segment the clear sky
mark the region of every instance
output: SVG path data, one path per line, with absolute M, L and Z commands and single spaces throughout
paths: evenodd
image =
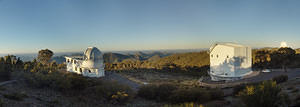
M 285 41 L 294 48 L 300 48 L 300 0 L 0 0 L 0 53 L 29 53 L 36 52 L 41 49 L 48 48 L 56 52 L 82 51 L 89 46 L 95 46 L 103 50 L 138 50 L 161 49 L 184 49 L 207 48 L 214 42 L 235 42 L 255 47 L 278 47 L 281 41 Z

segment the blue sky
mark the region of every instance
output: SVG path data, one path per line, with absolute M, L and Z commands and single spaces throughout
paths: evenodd
M 208 48 L 213 42 L 235 42 L 255 47 L 278 47 L 281 41 L 286 41 L 288 45 L 294 48 L 300 48 L 300 0 L 0 0 L 0 53 L 31 53 L 36 52 L 41 49 L 48 48 L 56 52 L 82 51 L 89 46 L 95 46 L 103 50 L 109 51 L 114 50 L 138 50 L 161 49 L 185 49 Z

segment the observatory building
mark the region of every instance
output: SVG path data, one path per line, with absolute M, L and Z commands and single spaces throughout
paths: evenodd
M 210 55 L 210 69 L 209 73 L 211 77 L 212 81 L 232 81 L 240 79 L 249 74 L 251 74 L 252 70 L 252 55 L 251 48 L 249 47 L 233 43 L 217 43 L 213 45 L 212 45 L 209 51 Z
M 105 76 L 104 69 L 103 56 L 99 49 L 98 49 L 95 47 L 88 47 L 86 51 L 84 52 L 84 56 L 79 56 L 65 57 L 66 59 L 67 71 L 72 72 L 83 75 L 83 76 L 92 77 L 101 77 Z

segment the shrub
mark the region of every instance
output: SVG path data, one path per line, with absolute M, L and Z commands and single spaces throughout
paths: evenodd
M 246 87 L 246 86 L 253 85 L 258 85 L 261 83 L 259 82 L 255 83 L 245 83 L 238 85 L 234 87 L 233 88 L 233 95 L 238 95 L 240 91 L 241 91 L 247 88 Z
M 142 86 L 138 92 L 138 96 L 139 96 L 146 99 L 150 100 L 163 101 L 168 101 L 169 97 L 172 93 L 173 91 L 177 89 L 177 87 L 175 85 L 171 84 L 162 84 L 160 85 L 146 85 Z
M 179 89 L 173 92 L 173 93 L 169 98 L 170 102 L 173 103 L 179 103 L 192 102 L 203 103 L 211 100 L 211 97 L 209 91 L 206 90 L 202 88 L 198 88 L 194 87 L 195 88 L 183 89 Z
M 299 89 L 295 88 L 291 90 L 291 93 L 294 93 L 299 92 Z
M 138 96 L 150 100 L 155 100 L 159 102 L 165 102 L 176 103 L 176 104 L 193 102 L 196 103 L 202 103 L 213 100 L 217 100 L 223 98 L 224 93 L 223 92 L 222 90 L 218 89 L 208 89 L 197 87 L 183 87 L 179 88 L 172 84 L 163 84 L 159 85 L 148 85 L 142 86 L 138 92 Z
M 3 107 L 4 103 L 1 98 L 0 100 L 0 107 Z
M 124 104 L 128 102 L 130 98 L 129 94 L 124 91 L 118 91 L 118 92 L 112 95 L 111 97 L 111 101 L 117 103 Z
M 0 91 L 5 91 L 7 89 L 4 87 L 0 86 Z
M 188 103 L 174 104 L 166 104 L 162 107 L 205 107 L 201 104 L 193 103 L 194 102 L 190 102 Z
M 25 74 L 25 78 L 30 85 L 37 88 L 50 88 L 64 92 L 73 91 L 79 91 L 84 89 L 88 87 L 88 80 L 84 77 L 80 75 L 71 73 L 53 72 L 49 73 L 33 72 L 34 73 L 29 73 Z
M 158 88 L 157 87 L 159 86 L 155 85 L 145 85 L 139 88 L 141 89 L 138 90 L 138 94 L 137 95 L 143 98 L 150 100 L 155 100 L 156 98 L 156 92 Z
M 294 106 L 297 107 L 299 107 L 300 105 L 300 95 L 297 95 L 294 102 L 295 102 Z
M 167 101 L 169 96 L 171 95 L 173 91 L 177 89 L 177 87 L 175 85 L 171 84 L 162 84 L 158 86 L 157 89 L 156 96 L 157 96 L 156 100 L 157 98 L 157 101 Z
M 223 99 L 224 95 L 224 92 L 220 89 L 210 89 L 209 91 L 211 98 L 211 100 L 219 100 Z
M 120 104 L 124 104 L 128 102 L 133 98 L 134 94 L 132 90 L 129 86 L 120 84 L 114 81 L 105 81 L 98 85 L 93 87 L 90 91 L 94 92 L 93 94 L 95 95 L 97 99 L 104 99 L 110 102 Z
M 22 101 L 23 99 L 28 97 L 26 94 L 22 93 L 13 93 L 11 94 L 5 94 L 3 95 L 4 97 L 9 99 L 18 101 Z
M 5 65 L 0 65 L 0 83 L 2 81 L 6 81 L 10 80 L 10 77 L 11 73 Z
M 281 75 L 274 77 L 272 80 L 274 81 L 278 84 L 285 82 L 288 80 L 288 76 L 286 75 Z
M 233 88 L 233 95 L 238 95 L 239 92 L 245 89 L 247 85 L 245 84 L 242 84 L 238 85 L 234 87 Z
M 54 99 L 54 100 L 49 101 L 47 106 L 50 107 L 55 107 L 59 105 L 60 107 L 61 105 L 58 99 Z
M 264 81 L 264 82 L 260 84 L 255 86 L 251 85 L 246 86 L 246 89 L 245 89 L 238 94 L 240 95 L 238 95 L 243 102 L 244 102 L 246 106 L 251 107 L 256 107 L 259 105 L 266 107 L 273 107 L 284 106 L 288 106 L 290 102 L 288 98 L 288 95 L 282 92 L 281 93 L 281 88 L 278 86 L 277 86 L 276 82 L 272 81 Z

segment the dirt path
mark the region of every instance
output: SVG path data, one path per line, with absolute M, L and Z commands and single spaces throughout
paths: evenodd
M 0 86 L 1 86 L 12 83 L 16 82 L 18 80 L 12 80 L 8 81 L 0 82 Z
M 117 73 L 111 72 L 109 73 L 107 73 L 105 77 L 105 79 L 118 81 L 119 83 L 127 85 L 131 87 L 134 91 L 138 91 L 138 90 L 140 86 L 141 85 L 128 79 L 124 77 Z

